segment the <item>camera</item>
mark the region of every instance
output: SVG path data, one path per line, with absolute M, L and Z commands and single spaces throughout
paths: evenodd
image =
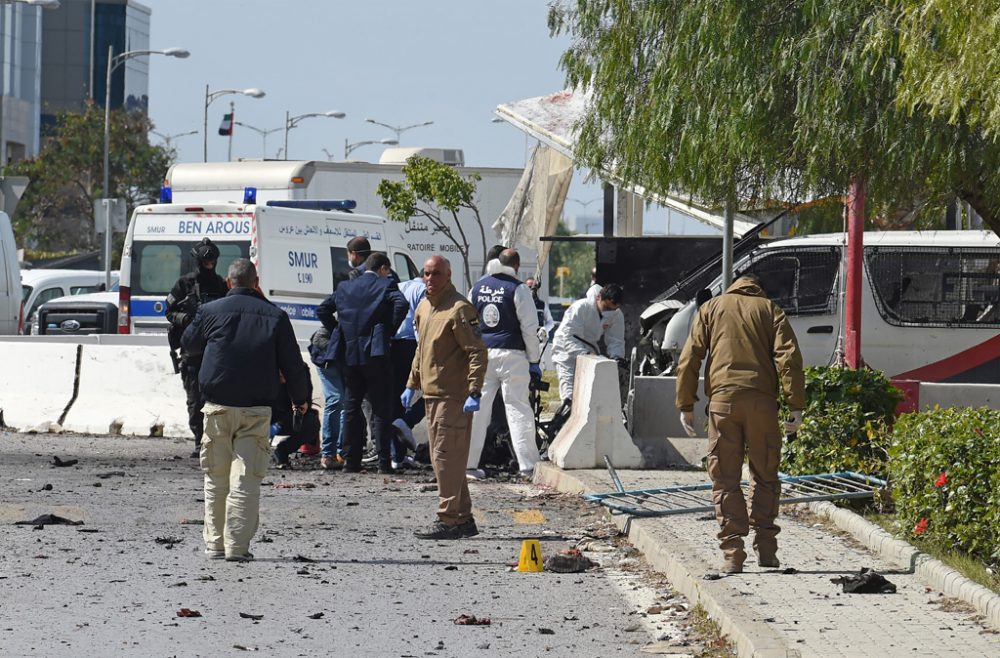
M 547 392 L 550 388 L 550 383 L 543 380 L 539 378 L 531 378 L 529 385 L 530 390 L 533 390 L 541 392 Z

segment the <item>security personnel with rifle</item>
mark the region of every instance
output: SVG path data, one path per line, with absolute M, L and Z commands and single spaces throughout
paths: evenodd
M 204 424 L 202 409 L 203 402 L 199 387 L 198 376 L 201 365 L 201 355 L 189 355 L 181 351 L 181 338 L 187 326 L 192 322 L 199 307 L 204 304 L 224 297 L 228 291 L 226 281 L 215 272 L 221 250 L 208 238 L 204 238 L 192 248 L 190 254 L 197 266 L 196 270 L 181 276 L 175 284 L 167 298 L 166 317 L 170 324 L 168 340 L 175 371 L 180 374 L 185 391 L 189 420 L 189 426 L 195 437 L 195 449 L 190 456 L 195 458 L 199 456 Z

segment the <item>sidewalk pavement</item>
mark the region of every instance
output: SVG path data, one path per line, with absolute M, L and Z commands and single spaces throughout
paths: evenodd
M 896 657 L 937 656 L 1000 656 L 1000 635 L 979 623 L 971 606 L 940 595 L 907 570 L 908 564 L 897 564 L 874 555 L 852 539 L 815 522 L 795 520 L 784 505 L 778 523 L 783 528 L 778 537 L 781 570 L 759 569 L 748 538 L 745 573 L 706 581 L 705 574 L 716 574 L 723 558 L 716 539 L 718 526 L 712 513 L 685 514 L 656 518 L 613 517 L 620 528 L 627 529 L 631 543 L 644 553 L 648 561 L 671 580 L 674 588 L 702 606 L 734 643 L 740 657 L 771 658 Z M 608 472 L 602 469 L 565 471 L 546 461 L 537 466 L 535 481 L 571 493 L 605 493 L 615 491 Z M 701 471 L 617 471 L 627 491 L 709 481 L 707 474 Z M 897 594 L 845 594 L 829 579 L 856 572 L 863 567 L 875 568 L 897 586 Z M 793 575 L 781 572 L 790 566 L 797 570 Z

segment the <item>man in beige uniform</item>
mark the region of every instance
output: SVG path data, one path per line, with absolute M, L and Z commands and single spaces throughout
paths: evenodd
M 777 397 L 779 380 L 792 416 L 785 426 L 787 434 L 798 430 L 805 402 L 803 363 L 796 338 L 782 310 L 767 298 L 756 276 L 747 274 L 737 279 L 723 295 L 704 302 L 694 319 L 690 336 L 680 356 L 675 400 L 686 432 L 695 436 L 693 410 L 701 361 L 708 355 L 705 378 L 709 422 L 708 471 L 713 483 L 713 496 L 724 558 L 723 573 L 741 573 L 745 559 L 744 542 L 751 525 L 755 531 L 753 545 L 760 567 L 778 568 L 776 536 L 780 530 L 776 523 L 780 490 L 778 471 L 782 439 L 779 426 Z M 750 473 L 749 512 L 740 487 L 741 471 L 745 452 L 748 456 Z
M 427 529 L 415 532 L 420 539 L 456 539 L 475 536 L 478 532 L 471 510 L 471 502 L 466 475 L 466 464 L 469 454 L 473 412 L 478 410 L 487 364 L 487 349 L 481 337 L 477 311 L 467 299 L 458 293 L 451 281 L 451 268 L 448 259 L 434 255 L 424 264 L 423 277 L 426 287 L 426 296 L 416 309 L 414 323 L 418 344 L 406 389 L 401 397 L 404 408 L 410 408 L 416 390 L 422 390 L 425 402 L 431 460 L 438 483 L 439 497 L 438 520 Z

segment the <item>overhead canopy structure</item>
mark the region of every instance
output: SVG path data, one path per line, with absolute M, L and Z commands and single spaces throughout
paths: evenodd
M 549 95 L 505 103 L 497 106 L 495 112 L 497 116 L 541 142 L 575 161 L 576 136 L 574 128 L 583 117 L 589 98 L 589 93 L 570 90 L 563 90 Z M 650 201 L 688 215 L 705 224 L 721 230 L 725 228 L 724 210 L 700 205 L 694 200 L 686 198 L 682 195 L 663 195 L 650 192 L 628 181 L 619 180 L 613 171 L 601 170 L 599 176 Z M 736 212 L 733 228 L 734 235 L 741 236 L 760 222 Z

